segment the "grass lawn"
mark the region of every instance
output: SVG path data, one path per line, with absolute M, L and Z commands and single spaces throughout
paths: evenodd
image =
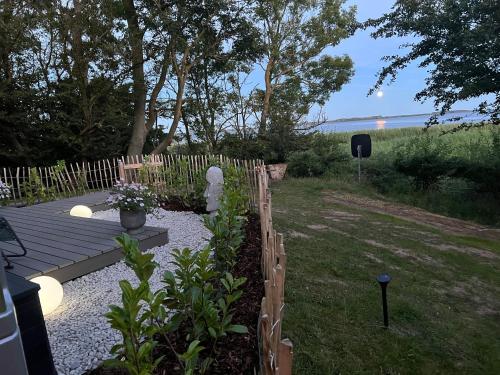
M 333 202 L 328 197 L 343 187 L 330 179 L 289 179 L 272 185 L 273 199 L 273 220 L 276 229 L 285 234 L 285 248 L 288 254 L 284 337 L 289 337 L 294 343 L 294 374 L 371 373 L 395 374 L 399 373 L 420 374 L 451 373 L 500 374 L 500 242 L 491 239 L 454 234 L 392 216 Z M 394 278 L 388 288 L 390 324 L 389 330 L 383 329 L 380 288 L 374 278 L 381 272 L 387 272 Z

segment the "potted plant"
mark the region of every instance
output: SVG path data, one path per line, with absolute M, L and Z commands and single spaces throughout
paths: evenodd
M 107 202 L 112 208 L 119 209 L 120 215 L 120 224 L 126 229 L 128 234 L 136 234 L 141 232 L 146 220 L 146 214 L 154 212 L 158 206 L 156 195 L 146 186 L 138 183 L 126 183 L 119 180 L 114 186 L 110 196 Z

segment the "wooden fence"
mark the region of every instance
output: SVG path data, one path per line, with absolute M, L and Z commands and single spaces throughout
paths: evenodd
M 161 181 L 166 184 L 172 184 L 174 173 L 178 172 L 182 164 L 187 184 L 192 184 L 197 175 L 211 163 L 230 164 L 244 169 L 253 205 L 256 206 L 257 200 L 257 181 L 256 168 L 264 163 L 260 160 L 242 160 L 229 158 L 222 155 L 159 155 L 151 156 L 141 155 L 139 156 L 127 156 L 90 162 L 59 163 L 58 165 L 47 167 L 6 167 L 0 168 L 0 180 L 10 186 L 12 202 L 24 205 L 34 193 L 36 200 L 41 200 L 45 197 L 53 198 L 79 195 L 92 191 L 110 189 L 120 178 L 137 181 L 144 165 L 150 169 L 146 172 L 152 174 L 151 167 L 162 167 L 161 170 L 156 170 L 156 182 Z
M 284 375 L 291 375 L 292 371 L 293 347 L 292 342 L 288 339 L 281 339 L 282 323 L 284 312 L 284 294 L 286 259 L 286 255 L 283 244 L 283 235 L 273 230 L 272 218 L 271 195 L 268 185 L 268 175 L 264 166 L 257 166 L 259 197 L 259 206 L 262 240 L 262 267 L 265 289 L 265 295 L 262 300 L 259 324 L 259 339 L 262 357 L 262 374 L 267 375 L 275 374 Z

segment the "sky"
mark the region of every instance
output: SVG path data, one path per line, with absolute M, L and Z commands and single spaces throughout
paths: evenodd
M 323 111 L 327 119 L 372 116 L 379 115 L 384 116 L 406 114 L 428 113 L 434 110 L 432 100 L 422 103 L 414 101 L 415 94 L 425 87 L 426 69 L 420 68 L 416 64 L 412 64 L 399 73 L 394 83 L 382 86 L 383 96 L 378 98 L 375 94 L 367 98 L 367 93 L 376 81 L 377 73 L 385 64 L 381 60 L 382 56 L 397 54 L 400 44 L 411 39 L 404 40 L 399 38 L 381 39 L 376 40 L 370 37 L 370 30 L 358 30 L 354 36 L 341 42 L 337 47 L 327 50 L 329 54 L 338 55 L 347 54 L 354 60 L 355 75 L 350 82 L 344 86 L 340 92 L 334 93 L 324 107 Z M 390 10 L 395 0 L 349 0 L 346 5 L 356 5 L 358 10 L 357 19 L 361 21 L 378 17 Z M 478 104 L 479 100 L 458 103 L 451 109 L 472 109 Z
M 343 41 L 333 48 L 329 48 L 324 52 L 333 55 L 349 55 L 354 63 L 355 73 L 350 82 L 342 87 L 340 91 L 333 94 L 322 109 L 323 113 L 327 120 L 356 117 L 405 115 L 414 114 L 430 113 L 434 111 L 432 100 L 421 103 L 414 100 L 414 95 L 425 87 L 425 80 L 428 75 L 426 69 L 418 67 L 416 63 L 411 64 L 399 73 L 395 82 L 382 85 L 383 96 L 379 97 L 375 94 L 367 97 L 367 93 L 377 80 L 377 74 L 386 63 L 381 60 L 383 56 L 396 54 L 401 51 L 399 48 L 401 44 L 413 40 L 409 38 L 374 39 L 370 36 L 371 30 L 358 30 L 355 35 Z M 376 18 L 389 11 L 396 0 L 348 0 L 346 6 L 357 5 L 357 19 L 361 22 L 371 18 Z M 250 90 L 256 86 L 263 87 L 263 71 L 257 64 L 254 71 L 250 74 L 246 89 Z M 481 100 L 477 99 L 466 102 L 458 102 L 451 109 L 458 110 L 469 110 L 475 108 Z M 313 108 L 308 118 L 316 121 L 319 108 Z M 171 122 L 167 119 L 159 119 L 160 125 Z

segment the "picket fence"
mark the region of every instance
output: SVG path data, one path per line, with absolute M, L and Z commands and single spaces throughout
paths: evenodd
M 257 166 L 259 194 L 259 207 L 262 241 L 262 252 L 261 263 L 264 280 L 265 295 L 262 300 L 259 324 L 259 339 L 262 357 L 262 372 L 266 375 L 292 375 L 293 345 L 290 339 L 281 339 L 282 325 L 284 313 L 284 293 L 286 262 L 286 255 L 283 243 L 283 235 L 273 230 L 271 199 L 271 193 L 268 186 L 269 178 L 265 166 Z
M 202 171 L 211 163 L 227 163 L 242 168 L 245 172 L 253 206 L 257 206 L 257 183 L 256 168 L 264 163 L 260 160 L 243 160 L 230 158 L 220 155 L 140 155 L 136 156 L 126 156 L 89 162 L 79 162 L 63 163 L 58 166 L 40 167 L 6 167 L 0 168 L 0 180 L 10 186 L 12 203 L 22 204 L 26 203 L 29 192 L 41 188 L 54 198 L 67 197 L 79 195 L 93 191 L 111 189 L 119 178 L 137 181 L 142 167 L 147 165 L 149 176 L 156 167 L 156 182 L 161 181 L 166 184 L 172 184 L 173 178 L 172 174 L 179 170 L 183 164 L 187 170 L 182 172 L 186 175 L 186 183 L 191 185 L 198 173 Z

